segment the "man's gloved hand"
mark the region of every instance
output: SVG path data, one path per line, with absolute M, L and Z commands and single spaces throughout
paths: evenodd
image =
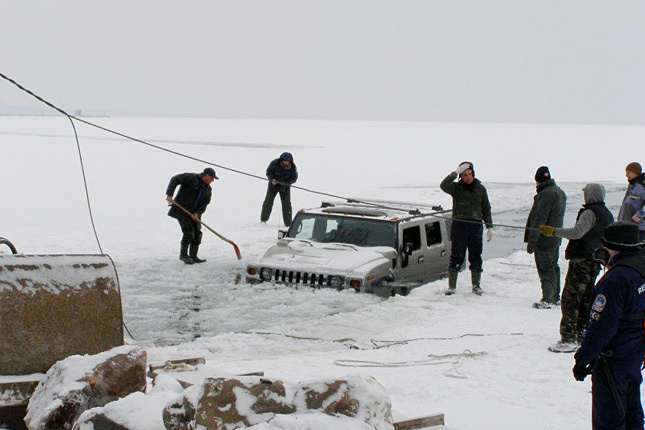
M 594 364 L 595 363 L 591 362 L 586 365 L 581 365 L 577 361 L 572 370 L 573 372 L 574 378 L 578 381 L 584 381 L 587 375 L 591 375 L 592 371 Z
M 533 254 L 535 250 L 535 244 L 533 243 L 528 243 L 527 246 L 527 253 L 529 254 Z
M 541 234 L 548 237 L 553 237 L 555 232 L 555 227 L 546 225 L 539 225 L 538 228 Z
M 459 165 L 456 170 L 457 175 L 461 175 L 464 171 L 470 168 L 470 164 L 468 163 L 463 163 Z
M 493 237 L 493 232 L 492 228 L 488 228 L 486 232 L 487 243 L 488 242 L 490 242 Z

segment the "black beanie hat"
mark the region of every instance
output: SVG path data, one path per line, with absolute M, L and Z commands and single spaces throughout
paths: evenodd
M 606 248 L 617 251 L 634 251 L 642 249 L 643 243 L 639 242 L 639 228 L 637 224 L 631 222 L 619 221 L 620 222 L 615 222 L 605 227 L 604 234 L 601 238 L 601 241 Z
M 539 183 L 542 183 L 550 179 L 551 179 L 549 168 L 546 166 L 542 166 L 537 169 L 535 176 L 535 181 Z

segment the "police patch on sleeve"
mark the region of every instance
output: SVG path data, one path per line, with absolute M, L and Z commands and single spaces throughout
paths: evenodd
M 602 312 L 606 304 L 606 298 L 603 294 L 599 294 L 596 298 L 592 306 L 592 310 L 598 312 Z

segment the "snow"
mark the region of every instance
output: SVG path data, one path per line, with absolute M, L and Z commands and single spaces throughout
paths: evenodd
M 12 267 L 3 274 L 3 283 L 0 287 L 0 293 L 15 289 L 24 294 L 32 295 L 44 289 L 52 295 L 69 294 L 71 290 L 81 290 L 85 284 L 100 278 L 109 279 L 115 279 L 116 275 L 110 261 L 107 257 L 94 255 L 78 256 L 59 255 L 54 258 L 36 255 L 37 256 L 21 256 L 17 262 L 12 259 L 6 263 Z M 106 282 L 104 293 L 108 294 L 118 287 L 110 282 Z M 0 259 L 0 265 L 4 260 Z M 64 279 L 64 283 L 59 282 Z
M 126 428 L 141 430 L 153 430 L 164 429 L 162 417 L 162 412 L 165 404 L 173 399 L 177 394 L 170 390 L 151 393 L 147 395 L 143 393 L 137 392 L 99 408 L 93 408 L 86 411 L 79 417 L 79 421 L 83 421 L 89 419 L 98 414 L 103 413 L 118 424 L 122 425 Z M 94 430 L 95 426 L 90 423 L 86 422 L 78 426 L 78 430 Z
M 645 137 L 645 127 L 401 122 L 99 118 L 99 124 L 163 146 L 209 162 L 197 162 L 111 136 L 82 124 L 78 125 L 93 212 L 102 249 L 114 259 L 120 280 L 125 323 L 135 339 L 127 341 L 146 347 L 150 363 L 160 364 L 173 358 L 204 357 L 208 366 L 235 374 L 263 371 L 268 378 L 295 382 L 319 379 L 341 379 L 355 373 L 373 376 L 391 397 L 395 421 L 444 412 L 447 425 L 458 430 L 585 428 L 590 426 L 590 381 L 576 382 L 572 376 L 573 354 L 553 354 L 546 349 L 558 340 L 560 309 L 534 310 L 530 305 L 541 297 L 533 257 L 525 253 L 521 232 L 534 196 L 533 174 L 539 165 L 547 165 L 568 196 L 565 226 L 572 226 L 582 200 L 582 186 L 587 182 L 604 182 L 610 209 L 616 213 L 625 188 L 624 166 L 640 155 L 627 149 L 640 147 Z M 276 243 L 281 216 L 278 198 L 268 225 L 259 225 L 259 213 L 267 184 L 256 179 L 225 170 L 220 165 L 262 176 L 269 162 L 283 151 L 292 151 L 301 177 L 296 185 L 337 195 L 450 205 L 450 197 L 440 191 L 437 184 L 464 159 L 474 162 L 476 174 L 488 188 L 495 223 L 521 228 L 497 227 L 492 241 L 486 245 L 481 298 L 470 293 L 469 272 L 460 274 L 456 296 L 445 297 L 446 281 L 433 282 L 412 291 L 409 296 L 384 299 L 369 295 L 264 284 L 253 286 L 242 283 L 245 267 Z M 0 224 L 0 235 L 12 241 L 20 252 L 30 254 L 99 253 L 88 216 L 79 161 L 69 121 L 63 118 L 0 117 L 0 136 L 5 209 Z M 209 262 L 188 267 L 178 260 L 180 231 L 176 221 L 166 216 L 165 189 L 172 174 L 200 170 L 213 164 L 220 179 L 213 184 L 213 199 L 203 221 L 239 245 L 244 258 L 238 262 L 231 246 L 205 230 L 200 255 Z M 365 429 L 353 422 L 314 415 L 275 418 L 271 425 L 281 429 L 328 428 Z M 294 189 L 292 195 L 294 209 L 317 206 L 326 197 Z M 267 424 L 257 424 L 259 430 L 273 429 Z M 566 261 L 560 260 L 564 280 Z

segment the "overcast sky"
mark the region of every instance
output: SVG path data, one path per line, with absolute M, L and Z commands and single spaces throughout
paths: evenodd
M 464 1 L 352 0 L 109 1 L 79 0 L 63 1 L 0 0 L 0 70 L 68 111 L 192 116 L 457 121 L 598 123 L 645 124 L 645 1 L 483 0 Z M 12 111 L 14 106 L 29 106 L 48 111 L 4 80 L 0 82 L 0 112 Z

